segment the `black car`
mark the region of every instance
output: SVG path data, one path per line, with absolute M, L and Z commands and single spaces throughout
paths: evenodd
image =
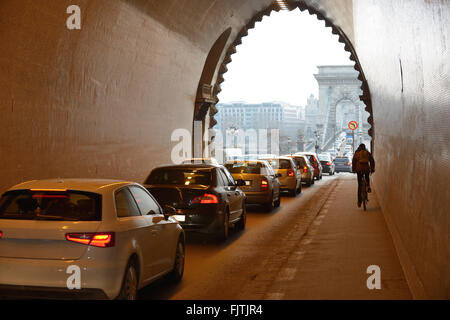
M 344 156 L 340 156 L 342 157 L 336 157 L 334 161 L 335 167 L 335 172 L 352 172 L 352 165 L 351 161 L 348 157 Z
M 230 225 L 234 225 L 240 229 L 244 229 L 246 221 L 245 194 L 239 187 L 246 183 L 241 180 L 236 181 L 225 167 L 213 164 L 186 164 L 182 165 L 163 166 L 156 168 L 149 175 L 144 184 L 149 191 L 161 205 L 174 210 L 174 216 L 186 232 L 196 232 L 214 234 L 221 240 L 227 240 Z
M 329 154 L 319 154 L 319 157 L 318 155 L 321 165 L 322 165 L 323 173 L 327 173 L 330 175 L 334 175 L 335 171 L 335 164 Z

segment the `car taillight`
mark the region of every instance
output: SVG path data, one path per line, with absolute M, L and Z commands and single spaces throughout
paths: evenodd
M 88 245 L 99 247 L 110 247 L 114 246 L 115 234 L 114 232 L 103 232 L 101 233 L 72 233 L 66 234 L 66 240 L 73 242 Z
M 330 166 L 331 164 L 331 162 L 327 162 L 326 165 Z
M 204 194 L 203 196 L 195 197 L 192 201 L 192 203 L 209 204 L 218 204 L 219 202 L 217 196 L 213 194 Z
M 0 231 L 0 237 L 1 239 L 3 234 L 2 231 Z
M 291 169 L 289 169 L 287 175 L 289 177 L 293 177 L 294 175 L 294 171 Z
M 305 165 L 303 169 L 304 173 L 307 173 L 308 171 L 308 167 L 306 166 Z
M 348 162 L 348 166 L 351 166 L 351 162 Z
M 261 190 L 264 191 L 268 189 L 268 182 L 266 178 L 263 178 L 261 182 Z

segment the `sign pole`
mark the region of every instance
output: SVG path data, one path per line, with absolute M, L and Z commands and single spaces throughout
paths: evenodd
M 355 145 L 354 132 L 354 130 L 352 130 L 352 135 L 353 149 L 353 155 L 355 152 L 355 147 L 354 149 Z
M 350 121 L 348 125 L 349 129 L 352 130 L 352 140 L 353 150 L 353 154 L 355 151 L 355 136 L 354 132 L 358 127 L 358 123 L 355 121 Z

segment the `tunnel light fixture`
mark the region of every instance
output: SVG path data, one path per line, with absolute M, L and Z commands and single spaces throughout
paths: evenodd
M 277 0 L 277 4 L 278 4 L 281 10 L 288 10 L 288 8 L 287 1 L 285 0 Z

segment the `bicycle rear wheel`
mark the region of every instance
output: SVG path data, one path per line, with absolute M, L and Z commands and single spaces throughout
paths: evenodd
M 367 184 L 365 178 L 363 178 L 361 192 L 362 193 L 361 195 L 363 206 L 364 211 L 366 211 L 368 199 L 367 186 Z

